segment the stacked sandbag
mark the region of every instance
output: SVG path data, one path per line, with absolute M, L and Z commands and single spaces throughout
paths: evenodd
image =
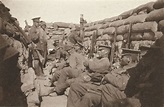
M 79 26 L 80 25 L 71 23 L 59 22 L 53 22 L 55 23 L 51 24 L 48 23 L 49 26 L 47 27 L 47 31 L 49 35 L 48 36 L 47 45 L 49 46 L 47 46 L 49 51 L 53 50 L 55 47 L 54 48 L 54 43 L 59 41 L 59 42 L 63 40 L 63 38 L 64 38 L 68 37 L 71 31 L 72 30 L 76 28 L 79 28 Z M 86 36 L 90 36 L 92 35 L 88 35 Z
M 154 9 L 159 9 L 164 7 L 164 0 L 157 0 L 154 4 L 154 6 L 153 4 Z
M 143 23 L 138 23 L 133 25 L 132 28 L 132 32 L 145 32 L 149 31 L 156 32 L 158 27 L 158 24 L 155 22 L 145 22 Z
M 125 20 L 124 24 L 128 24 L 133 23 L 131 24 L 141 23 L 145 22 L 145 20 L 147 16 L 147 14 L 142 14 L 140 15 L 133 16 L 135 15 L 133 15 L 129 17 Z
M 163 19 L 164 19 L 163 17 L 164 15 L 164 8 L 160 8 L 162 9 L 158 9 L 153 11 L 149 13 L 146 19 L 146 21 L 159 21 Z
M 75 25 L 71 23 L 59 22 L 54 22 L 53 26 L 59 28 L 73 28 Z
M 121 37 L 122 35 L 122 38 L 117 40 L 117 41 L 123 40 L 127 40 L 130 32 L 131 30 L 131 38 L 130 36 L 131 41 L 154 41 L 158 38 L 161 37 L 161 33 L 156 33 L 159 32 L 159 20 L 160 22 L 163 18 L 161 17 L 164 16 L 163 13 L 163 8 L 157 10 L 152 7 L 157 3 L 155 2 L 150 2 L 139 6 L 135 8 L 125 12 L 117 16 L 94 22 L 91 23 L 87 23 L 85 27 L 85 33 L 86 37 L 91 36 L 95 30 L 98 30 L 98 36 L 97 41 L 104 41 L 106 40 L 102 39 L 104 35 L 108 35 L 110 39 L 108 40 L 112 41 L 115 34 L 117 35 L 116 38 L 117 39 L 117 37 Z M 159 1 L 161 0 L 157 0 Z
M 103 24 L 96 24 L 96 25 L 88 27 L 85 27 L 85 31 L 91 31 L 99 29 L 102 25 Z

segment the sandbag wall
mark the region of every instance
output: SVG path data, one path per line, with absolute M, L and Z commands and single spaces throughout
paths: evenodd
M 160 4 L 162 3 L 164 4 L 164 0 L 159 0 L 155 2 L 150 2 L 146 4 L 136 7 L 138 8 L 132 9 L 123 13 L 118 16 L 117 16 L 110 18 L 106 18 L 106 19 L 90 23 L 85 24 L 85 36 L 84 40 L 87 41 L 97 29 L 98 31 L 98 35 L 97 42 L 102 42 L 103 44 L 105 40 L 109 40 L 112 41 L 116 30 L 117 38 L 116 36 L 117 41 L 122 40 L 120 39 L 126 40 L 129 34 L 130 24 L 132 24 L 131 31 L 131 40 L 132 40 L 131 44 L 132 48 L 134 48 L 134 44 L 138 43 L 140 45 L 152 45 L 154 41 L 162 36 L 162 32 L 160 32 L 159 26 L 164 24 L 164 20 L 163 22 L 164 16 L 164 5 L 162 5 Z
M 55 47 L 53 45 L 54 41 L 59 40 L 59 41 L 63 39 L 64 36 L 68 36 L 69 32 L 70 34 L 71 29 L 75 28 L 75 26 L 79 26 L 78 25 L 71 23 L 57 22 L 53 22 L 55 23 L 47 24 L 48 25 L 47 30 L 49 34 L 48 37 L 48 49 L 52 49 Z

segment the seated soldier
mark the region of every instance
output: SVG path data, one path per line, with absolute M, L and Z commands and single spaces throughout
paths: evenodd
M 69 85 L 66 81 L 67 79 L 74 78 L 78 77 L 84 70 L 85 67 L 84 67 L 83 63 L 85 59 L 82 55 L 76 52 L 75 51 L 73 47 L 74 46 L 70 46 L 68 50 L 67 50 L 70 55 L 68 59 L 68 62 L 69 66 L 64 68 L 59 72 L 61 72 L 55 88 L 55 92 L 58 94 L 64 94 L 64 92 Z
M 98 53 L 98 54 L 97 58 L 96 58 L 92 60 L 86 61 L 84 62 L 84 66 L 87 68 L 89 68 L 89 71 L 95 73 L 99 73 L 103 74 L 108 73 L 108 72 L 110 69 L 111 63 L 110 65 L 109 59 L 110 51 L 110 47 L 105 47 L 101 46 L 103 47 L 98 49 L 100 50 Z
M 105 75 L 104 80 L 107 83 L 104 85 L 99 85 L 101 86 L 94 85 L 90 83 L 74 83 L 71 85 L 68 97 L 67 103 L 67 107 L 100 107 L 102 104 L 103 106 L 104 107 L 111 107 L 112 104 L 119 99 L 123 99 L 127 97 L 126 96 L 124 93 L 124 90 L 128 81 L 129 77 L 128 72 L 124 72 L 129 70 L 125 70 L 127 69 L 129 68 L 128 66 L 124 66 L 123 68 L 124 70 L 116 70 L 111 73 L 107 73 L 109 74 Z

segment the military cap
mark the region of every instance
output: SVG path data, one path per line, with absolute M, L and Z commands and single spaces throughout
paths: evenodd
M 138 50 L 136 50 L 132 49 L 122 48 L 123 52 L 123 53 L 127 53 L 125 54 L 121 54 L 123 55 L 127 55 L 128 53 L 133 54 L 138 54 L 142 51 Z
M 153 45 L 151 46 L 140 46 L 139 49 L 141 50 L 145 50 L 156 49 L 160 49 L 160 47 L 158 46 Z
M 102 45 L 98 45 L 99 49 L 100 50 L 107 49 L 111 49 L 111 46 Z
M 40 22 L 40 17 L 35 17 L 37 18 L 32 18 L 33 22 Z
M 46 25 L 46 22 L 44 21 L 40 21 L 41 26 L 44 25 Z

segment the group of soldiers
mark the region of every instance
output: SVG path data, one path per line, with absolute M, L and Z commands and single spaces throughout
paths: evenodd
M 47 39 L 46 24 L 44 21 L 40 21 L 40 17 L 33 18 L 33 26 L 26 26 L 25 32 L 19 28 L 16 19 L 12 18 L 11 17 L 7 8 L 6 9 L 6 14 L 3 13 L 1 19 L 3 19 L 3 28 L 0 29 L 1 33 L 0 39 L 3 43 L 0 42 L 0 54 L 2 60 L 0 60 L 2 75 L 10 78 L 9 82 L 6 77 L 0 83 L 0 92 L 4 90 L 3 88 L 11 92 L 12 92 L 8 86 L 2 85 L 4 83 L 15 87 L 9 83 L 15 79 L 21 74 L 21 80 L 22 84 L 21 89 L 24 93 L 29 107 L 35 107 L 40 106 L 40 97 L 45 96 L 56 96 L 66 94 L 67 96 L 67 107 L 142 107 L 163 107 L 163 66 L 163 61 L 164 57 L 163 48 L 163 36 L 154 42 L 156 43 L 151 47 L 145 47 L 139 48 L 147 52 L 142 52 L 143 55 L 140 60 L 133 58 L 133 56 L 137 56 L 141 52 L 136 50 L 124 49 L 119 45 L 123 43 L 122 39 L 116 43 L 115 42 L 111 43 L 111 46 L 107 45 L 98 45 L 96 51 L 92 50 L 87 51 L 83 45 L 84 34 L 83 29 L 83 25 L 80 27 L 73 27 L 67 38 L 63 38 L 63 40 L 53 42 L 55 47 L 50 53 L 47 49 Z M 0 104 L 6 99 L 11 96 L 7 94 L 7 97 L 0 99 Z M 12 50 L 11 55 L 7 55 L 8 50 Z M 8 75 L 3 74 L 3 71 L 9 71 Z M 51 65 L 47 71 L 44 70 L 48 67 L 49 62 Z M 164 27 L 161 26 L 160 30 L 164 32 Z M 15 72 L 10 75 L 11 70 L 14 70 Z M 15 27 L 9 27 L 12 23 Z M 4 8 L 3 2 L 0 6 Z M 16 51 L 10 48 L 18 49 Z M 89 51 L 93 52 L 91 56 Z M 40 92 L 44 90 L 45 94 Z M 44 86 L 40 87 L 43 82 Z M 16 75 L 14 79 L 12 75 Z M 114 46 L 118 43 L 117 47 Z M 10 24 L 6 23 L 10 21 Z M 3 81 L 8 81 L 8 83 Z M 9 67 L 11 68 L 4 68 Z

